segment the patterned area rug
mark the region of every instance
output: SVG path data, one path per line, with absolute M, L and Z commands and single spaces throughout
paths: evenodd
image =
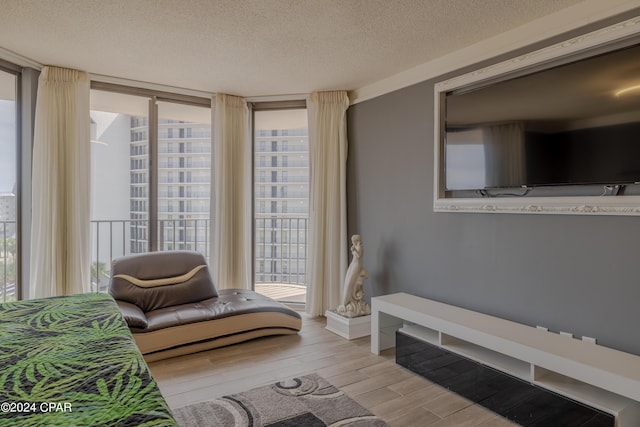
M 173 411 L 175 418 L 181 426 L 270 427 L 322 427 L 326 426 L 375 427 L 387 427 L 387 424 L 350 398 L 337 388 L 316 374 L 310 374 L 229 396 L 180 408 Z

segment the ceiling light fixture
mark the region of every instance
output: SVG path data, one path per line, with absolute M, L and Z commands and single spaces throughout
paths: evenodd
M 615 92 L 615 96 L 617 97 L 621 95 L 625 94 L 629 92 L 635 91 L 639 91 L 640 89 L 640 84 L 636 85 L 634 85 L 632 86 L 626 87 Z

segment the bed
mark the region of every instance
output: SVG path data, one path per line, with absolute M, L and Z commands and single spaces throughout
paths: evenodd
M 0 426 L 113 426 L 177 426 L 169 408 L 151 375 L 113 298 L 106 294 L 85 294 L 0 304 Z

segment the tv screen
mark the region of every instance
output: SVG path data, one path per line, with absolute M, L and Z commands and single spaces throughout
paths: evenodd
M 445 97 L 445 190 L 468 190 L 584 184 L 624 184 L 640 182 L 640 44 L 621 49 L 479 87 L 464 88 L 447 93 Z

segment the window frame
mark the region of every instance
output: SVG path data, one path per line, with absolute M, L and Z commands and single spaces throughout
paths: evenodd
M 256 228 L 257 224 L 255 203 L 257 203 L 256 184 L 257 182 L 260 186 L 261 195 L 263 187 L 272 184 L 267 179 L 266 174 L 264 170 L 259 170 L 258 181 L 256 181 L 256 168 L 263 165 L 260 163 L 256 164 L 256 143 L 255 115 L 257 112 L 270 111 L 295 110 L 301 109 L 308 110 L 306 98 L 296 100 L 277 101 L 259 102 L 249 102 L 250 115 L 251 149 L 251 208 L 252 221 L 251 240 L 251 268 L 252 286 L 254 289 L 257 282 L 256 267 L 256 261 L 258 261 L 259 269 L 264 270 L 267 253 L 263 245 L 262 260 L 258 260 L 256 254 Z M 265 153 L 265 168 L 270 163 L 267 159 L 271 152 L 277 157 L 278 152 L 282 151 L 282 147 L 275 141 L 271 140 L 271 150 L 266 152 L 266 141 L 263 139 L 259 141 L 260 151 Z M 270 136 L 267 131 L 261 131 L 259 137 L 265 138 L 281 138 L 289 135 L 278 135 L 272 131 Z M 260 209 L 260 213 L 266 213 L 266 202 L 262 199 L 259 203 Z M 270 262 L 270 275 L 275 278 L 275 273 L 273 270 L 274 264 Z M 277 213 L 277 202 L 271 201 L 270 211 L 273 212 L 274 208 L 273 204 L 276 203 L 275 213 Z M 273 254 L 270 252 L 268 257 L 273 258 Z
M 23 237 L 23 223 L 22 219 L 23 211 L 22 207 L 23 199 L 23 148 L 25 143 L 22 139 L 22 109 L 23 105 L 22 94 L 22 78 L 23 68 L 10 62 L 0 59 L 0 71 L 10 74 L 15 75 L 15 126 L 16 156 L 15 160 L 16 164 L 16 190 L 15 199 L 16 210 L 15 214 L 16 218 L 16 247 L 17 261 L 14 259 L 16 300 L 21 300 L 23 296 L 23 286 L 27 286 L 23 282 L 22 270 L 23 264 L 23 250 L 24 246 Z
M 136 96 L 148 99 L 147 129 L 149 133 L 148 144 L 148 158 L 147 171 L 149 178 L 148 193 L 147 197 L 148 203 L 147 210 L 149 225 L 147 236 L 147 252 L 156 252 L 161 249 L 158 244 L 163 240 L 158 230 L 159 220 L 158 212 L 159 156 L 159 139 L 160 135 L 158 111 L 158 102 L 174 103 L 198 107 L 208 108 L 213 111 L 214 106 L 210 98 L 149 89 L 92 80 L 90 84 L 90 89 L 100 91 Z M 213 144 L 213 130 L 214 124 L 212 120 L 211 127 L 211 140 Z

